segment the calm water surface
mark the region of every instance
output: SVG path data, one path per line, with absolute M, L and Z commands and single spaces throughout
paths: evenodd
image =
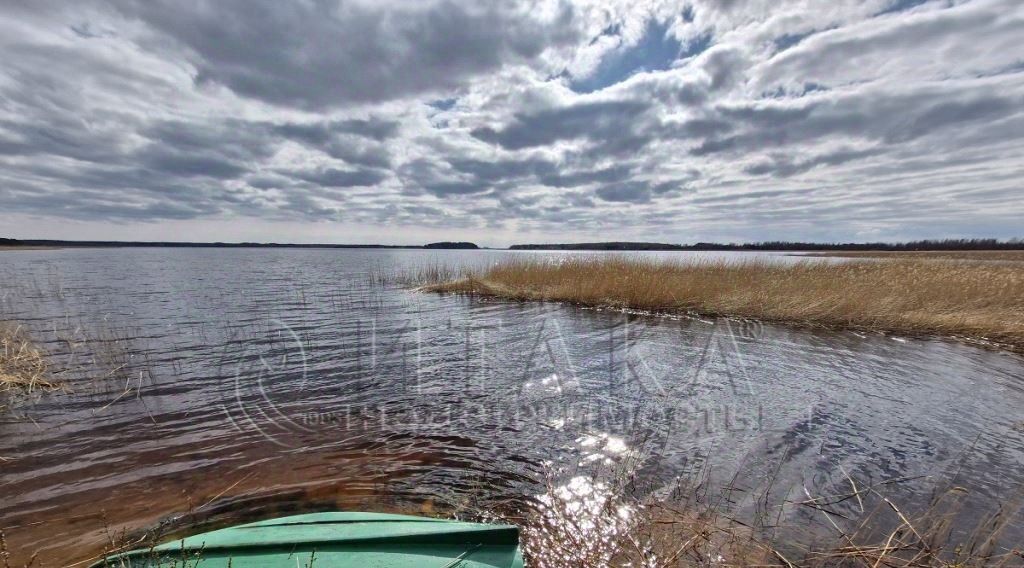
M 811 331 L 739 321 L 638 315 L 549 304 L 519 304 L 426 294 L 375 282 L 375 274 L 433 264 L 482 265 L 510 254 L 533 254 L 557 261 L 564 253 L 345 250 L 95 249 L 0 253 L 0 318 L 21 321 L 54 354 L 73 392 L 31 398 L 0 421 L 0 524 L 16 561 L 58 566 L 93 555 L 113 531 L 219 522 L 299 511 L 346 508 L 471 514 L 530 502 L 548 480 L 577 488 L 580 479 L 618 472 L 628 461 L 643 491 L 666 491 L 681 480 L 707 475 L 713 485 L 732 484 L 736 515 L 755 510 L 767 478 L 773 478 L 771 496 L 777 502 L 845 489 L 848 474 L 866 484 L 911 477 L 883 487 L 910 510 L 926 505 L 930 489 L 952 480 L 972 495 L 964 524 L 978 520 L 993 504 L 1019 493 L 1024 474 L 1024 359 L 953 342 L 842 332 Z M 796 522 L 815 523 L 802 508 L 790 508 Z M 670 260 L 700 256 L 693 253 L 650 253 Z M 1020 540 L 1024 533 L 1018 521 L 1009 528 L 1007 538 Z M 741 258 L 757 254 L 725 253 L 709 257 Z M 771 255 L 779 263 L 795 257 Z

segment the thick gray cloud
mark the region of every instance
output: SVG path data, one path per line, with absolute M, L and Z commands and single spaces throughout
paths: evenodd
M 470 134 L 481 140 L 497 144 L 510 151 L 549 145 L 559 141 L 585 139 L 594 142 L 616 146 L 631 138 L 640 126 L 639 122 L 650 107 L 643 101 L 626 101 L 586 102 L 533 112 L 516 114 L 510 123 L 499 129 L 484 127 L 474 129 Z
M 575 40 L 571 3 L 548 22 L 533 17 L 527 6 L 504 2 L 458 3 L 448 1 L 416 3 L 405 7 L 376 3 L 315 1 L 299 2 L 232 0 L 212 3 L 140 0 L 115 2 L 124 15 L 140 20 L 191 52 L 198 84 L 209 81 L 223 84 L 238 94 L 285 106 L 319 109 L 396 98 L 410 94 L 449 90 L 470 76 L 498 69 L 505 61 L 534 59 L 550 46 Z
M 632 166 L 618 165 L 599 169 L 590 168 L 569 173 L 565 172 L 552 173 L 540 176 L 539 181 L 547 186 L 559 188 L 564 187 L 574 187 L 596 183 L 620 182 L 629 179 L 633 172 Z
M 958 89 L 949 91 L 906 94 L 875 93 L 869 97 L 860 93 L 853 95 L 827 95 L 820 97 L 804 97 L 801 101 L 759 102 L 736 107 L 719 107 L 714 111 L 720 118 L 733 123 L 728 131 L 742 131 L 737 134 L 709 137 L 692 151 L 700 156 L 720 152 L 747 152 L 757 149 L 811 142 L 827 137 L 840 137 L 892 143 L 909 142 L 932 133 L 939 133 L 959 125 L 985 123 L 1017 114 L 1021 110 L 1024 99 L 1019 95 L 1008 97 L 991 96 L 983 89 Z
M 753 175 L 764 175 L 768 174 L 780 177 L 788 177 L 806 172 L 818 166 L 833 165 L 838 165 L 879 154 L 881 150 L 858 150 L 845 149 L 807 158 L 796 159 L 786 156 L 774 156 L 768 160 L 746 167 L 744 171 Z
M 519 0 L 510 2 L 322 0 L 304 2 L 88 0 L 73 4 L 47 1 L 11 3 L 0 17 L 0 211 L 1 232 L 32 237 L 39 220 L 70 219 L 101 234 L 106 226 L 144 222 L 154 238 L 171 238 L 170 223 L 212 220 L 230 229 L 273 220 L 301 231 L 290 240 L 321 240 L 326 226 L 405 227 L 418 235 L 481 234 L 499 244 L 532 238 L 564 240 L 567 226 L 580 238 L 703 240 L 916 238 L 946 236 L 1016 236 L 1024 213 L 1024 71 L 1016 47 L 1024 33 L 1024 5 L 1015 0 L 838 0 L 811 12 L 801 0 L 698 0 L 681 5 L 672 1 Z
M 271 132 L 349 163 L 364 166 L 386 168 L 391 165 L 391 155 L 385 143 L 396 136 L 399 130 L 399 125 L 396 121 L 377 118 L 355 119 L 310 123 L 284 123 L 271 126 Z
M 378 141 L 383 141 L 393 137 L 397 134 L 399 126 L 398 122 L 375 117 L 370 119 L 353 119 L 307 123 L 286 123 L 274 126 L 273 130 L 284 137 L 299 140 L 311 145 L 318 146 L 326 145 L 335 137 L 339 135 L 350 134 L 367 138 Z
M 596 192 L 597 196 L 601 199 L 612 202 L 621 202 L 644 203 L 650 201 L 651 195 L 651 190 L 648 184 L 641 182 L 621 183 L 623 184 L 606 185 L 598 188 Z
M 240 176 L 247 171 L 244 167 L 224 160 L 198 155 L 184 155 L 159 152 L 143 153 L 139 157 L 143 165 L 157 173 L 175 174 L 188 177 L 195 176 L 202 176 L 225 179 L 232 179 Z
M 361 186 L 373 186 L 384 180 L 386 176 L 380 172 L 371 170 L 341 170 L 332 168 L 322 170 L 303 172 L 289 172 L 291 176 L 323 187 L 334 188 L 343 188 Z

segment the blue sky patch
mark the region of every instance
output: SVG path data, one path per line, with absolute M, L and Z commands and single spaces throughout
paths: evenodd
M 930 0 L 892 0 L 886 8 L 875 14 L 877 16 L 893 13 L 905 11 L 926 3 Z
M 636 45 L 621 47 L 605 54 L 595 71 L 589 76 L 572 80 L 569 85 L 576 93 L 589 93 L 600 90 L 623 81 L 640 72 L 663 70 L 670 68 L 673 62 L 682 57 L 687 57 L 701 53 L 709 47 L 711 42 L 711 36 L 703 36 L 684 48 L 681 42 L 667 33 L 670 25 L 653 20 L 649 20 L 643 36 Z
M 801 97 L 811 93 L 831 90 L 827 86 L 813 82 L 805 82 L 799 90 L 789 90 L 782 86 L 770 91 L 765 91 L 761 93 L 761 98 L 778 99 L 792 97 Z
M 457 102 L 458 98 L 450 98 L 444 99 L 434 100 L 426 103 L 427 105 L 440 111 L 446 111 L 450 110 L 454 107 Z
M 783 51 L 798 44 L 805 39 L 816 32 L 813 31 L 801 34 L 787 34 L 777 37 L 773 41 L 776 47 L 777 51 Z

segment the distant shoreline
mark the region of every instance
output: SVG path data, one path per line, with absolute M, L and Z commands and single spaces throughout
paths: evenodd
M 64 247 L 50 246 L 26 245 L 0 245 L 0 251 L 15 251 L 38 250 L 58 250 Z
M 520 244 L 510 246 L 508 250 L 557 250 L 580 251 L 696 251 L 712 252 L 721 251 L 806 252 L 870 252 L 971 251 L 1024 251 L 1024 241 L 1017 239 L 1002 241 L 995 239 L 939 239 L 902 242 L 835 242 L 831 243 L 788 241 L 774 241 L 743 243 L 726 243 L 700 242 L 693 244 L 679 244 L 623 241 L 575 243 Z
M 193 242 L 145 242 L 123 241 L 73 241 L 51 240 L 22 240 L 15 243 L 0 243 L 0 250 L 48 249 L 63 248 L 341 248 L 400 249 L 422 249 L 427 247 L 420 245 L 391 245 L 369 244 L 304 244 L 276 243 L 227 243 L 215 242 L 211 243 Z
M 299 243 L 260 243 L 248 242 L 236 243 L 214 242 L 173 242 L 151 241 L 77 241 L 29 239 L 24 240 L 14 239 L 0 239 L 0 251 L 9 250 L 49 250 L 79 248 L 275 248 L 298 249 L 402 249 L 425 250 L 476 250 L 481 248 L 471 243 L 453 242 L 431 243 L 424 245 L 345 244 Z
M 753 252 L 828 253 L 820 256 L 862 256 L 873 254 L 909 253 L 918 254 L 926 252 L 948 254 L 969 252 L 1024 251 L 1024 240 L 1016 239 L 1005 241 L 994 239 L 957 239 L 927 240 L 898 243 L 873 242 L 859 243 L 825 243 L 778 241 L 747 243 L 711 243 L 679 244 L 625 241 L 577 243 L 519 244 L 510 246 L 506 249 L 498 248 L 480 247 L 474 243 L 462 241 L 444 241 L 418 245 L 300 243 L 212 242 L 134 241 L 30 239 L 16 239 L 0 238 L 0 250 L 38 250 L 68 248 L 281 248 L 304 249 L 399 249 L 422 250 L 500 250 L 523 251 L 607 251 L 630 252 L 653 251 Z

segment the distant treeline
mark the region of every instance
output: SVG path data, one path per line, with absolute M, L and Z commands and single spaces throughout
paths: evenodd
M 512 250 L 631 250 L 635 251 L 652 250 L 694 250 L 693 246 L 685 245 L 644 242 L 600 242 L 595 243 L 551 244 L 529 244 L 513 245 L 508 248 Z
M 162 247 L 185 248 L 423 248 L 419 246 L 384 245 L 374 244 L 305 244 L 244 242 L 240 243 L 208 242 L 173 242 L 151 241 L 80 241 L 37 239 L 14 239 L 0 238 L 0 246 L 37 246 L 60 247 Z
M 753 251 L 951 251 L 974 250 L 1024 250 L 1024 239 L 1012 239 L 1004 241 L 996 239 L 944 239 L 942 240 L 924 240 L 901 243 L 828 243 L 773 241 L 740 244 L 734 243 L 712 243 L 700 242 L 691 245 L 642 242 L 611 242 L 556 244 L 527 244 L 510 246 L 511 250 L 613 250 L 634 251 L 657 250 L 738 251 L 748 250 Z
M 446 241 L 442 242 L 430 243 L 422 247 L 428 249 L 479 249 L 478 245 L 471 242 L 451 242 Z
M 680 250 L 713 251 L 747 250 L 752 251 L 953 251 L 976 250 L 1024 250 L 1024 239 L 1001 240 L 995 239 L 944 239 L 940 240 L 924 240 L 901 243 L 828 243 L 773 241 L 750 243 L 717 243 L 675 244 L 644 242 L 609 242 L 512 245 L 510 250 L 585 250 L 662 251 Z M 164 247 L 187 248 L 322 248 L 345 249 L 479 249 L 476 244 L 469 242 L 438 242 L 425 245 L 339 244 L 304 244 L 244 242 L 240 243 L 208 242 L 108 241 L 27 240 L 0 238 L 0 246 L 85 247 Z
M 247 242 L 237 243 L 211 242 L 206 243 L 198 242 L 126 241 L 80 241 L 28 239 L 23 240 L 6 238 L 0 238 L 0 246 L 32 246 L 55 247 L 163 247 L 186 248 L 324 248 L 347 249 L 418 249 L 422 248 L 439 249 L 453 248 L 458 249 L 477 249 L 477 245 L 465 242 L 451 242 L 431 243 L 425 246 L 415 245 L 350 244 L 310 244 L 264 243 Z

